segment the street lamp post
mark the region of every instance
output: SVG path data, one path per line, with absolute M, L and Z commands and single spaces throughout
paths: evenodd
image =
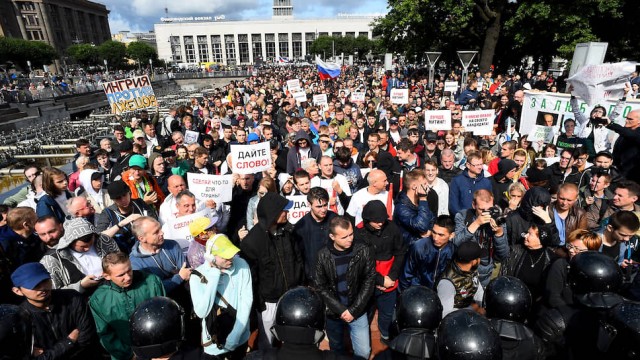
M 155 74 L 154 73 L 153 62 L 151 58 L 149 58 L 150 70 L 151 75 Z
M 462 64 L 463 68 L 463 70 L 461 82 L 461 89 L 464 89 L 466 87 L 466 83 L 468 78 L 468 69 L 473 59 L 477 53 L 477 51 L 457 51 L 457 53 Z
M 429 86 L 431 91 L 433 92 L 434 88 L 434 80 L 435 66 L 441 54 L 441 52 L 426 52 L 425 54 L 428 62 L 429 64 Z
M 105 66 L 107 75 L 108 75 L 108 62 L 105 58 L 103 61 Z

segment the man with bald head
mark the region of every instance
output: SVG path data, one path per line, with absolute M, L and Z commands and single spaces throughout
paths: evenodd
M 70 216 L 74 218 L 78 218 L 81 217 L 86 219 L 94 225 L 95 215 L 96 211 L 91 202 L 91 201 L 84 197 L 79 196 L 77 197 L 73 197 L 67 201 L 67 209 Z
M 170 194 L 165 199 L 160 207 L 159 218 L 160 223 L 164 225 L 166 223 L 170 220 L 178 217 L 179 212 L 177 198 L 178 194 L 186 190 L 187 190 L 187 185 L 183 177 L 176 175 L 171 175 L 167 181 L 167 187 Z M 205 202 L 195 199 L 195 212 L 199 212 L 207 208 L 217 212 L 219 221 L 216 225 L 219 230 L 225 227 L 228 221 L 228 214 L 226 217 L 221 204 L 219 205 L 214 201 L 210 199 Z
M 618 124 L 612 122 L 607 117 L 607 128 L 619 134 L 619 136 L 613 147 L 613 163 L 621 172 L 624 177 L 635 182 L 640 182 L 640 110 L 633 110 L 626 115 L 624 127 Z
M 346 211 L 351 217 L 355 218 L 355 224 L 358 225 L 362 220 L 362 211 L 365 205 L 370 201 L 375 200 L 379 200 L 391 207 L 387 209 L 389 214 L 393 214 L 393 202 L 388 200 L 390 195 L 387 190 L 388 182 L 386 174 L 383 171 L 376 169 L 369 171 L 367 179 L 369 186 L 358 191 L 353 195 Z

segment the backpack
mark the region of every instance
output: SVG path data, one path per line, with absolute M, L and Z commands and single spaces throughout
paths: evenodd
M 215 344 L 219 349 L 223 349 L 227 338 L 235 325 L 237 314 L 237 310 L 231 306 L 220 292 L 216 290 L 216 297 L 220 299 L 225 305 L 225 308 L 215 304 L 211 310 L 204 319 L 207 332 L 209 335 L 208 341 L 203 343 L 202 346 L 205 347 Z M 208 281 L 205 276 L 196 270 L 192 270 L 192 275 L 197 275 L 202 283 L 207 283 Z

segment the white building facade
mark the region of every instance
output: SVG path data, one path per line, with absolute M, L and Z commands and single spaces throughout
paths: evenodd
M 177 64 L 197 64 L 203 62 L 212 62 L 227 65 L 238 65 L 253 64 L 260 58 L 267 62 L 283 58 L 294 60 L 300 60 L 310 53 L 309 47 L 318 36 L 365 36 L 372 40 L 372 23 L 375 16 L 341 15 L 333 19 L 293 19 L 290 0 L 274 0 L 274 17 L 270 20 L 240 21 L 178 21 L 158 23 L 154 27 L 159 58 Z M 275 7 L 276 2 L 281 5 Z

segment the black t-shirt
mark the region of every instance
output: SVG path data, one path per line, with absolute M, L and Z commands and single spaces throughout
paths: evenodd
M 613 259 L 613 260 L 617 262 L 619 258 L 620 252 L 620 243 L 618 242 L 613 246 L 609 246 L 603 243 L 602 246 L 602 253 Z

